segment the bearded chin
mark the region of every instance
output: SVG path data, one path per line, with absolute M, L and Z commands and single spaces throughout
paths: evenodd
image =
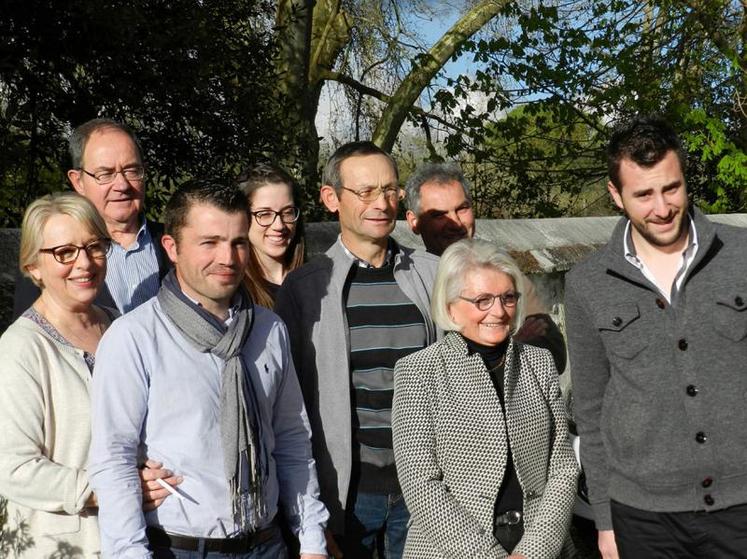
M 673 219 L 679 219 L 678 227 L 675 234 L 657 235 L 646 229 L 645 224 L 644 225 L 631 221 L 631 223 L 638 233 L 651 245 L 664 248 L 672 245 L 682 238 L 687 230 L 688 222 L 686 218 L 688 212 L 684 212 Z

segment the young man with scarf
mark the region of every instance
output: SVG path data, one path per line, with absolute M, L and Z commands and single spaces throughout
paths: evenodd
M 284 545 L 274 519 L 279 503 L 299 540 L 302 559 L 326 558 L 324 531 L 328 514 L 318 498 L 319 489 L 310 444 L 310 428 L 291 357 L 286 327 L 271 311 L 255 306 L 241 285 L 248 259 L 248 206 L 239 190 L 197 180 L 178 189 L 166 206 L 163 245 L 174 265 L 157 296 L 115 322 L 100 342 L 93 384 L 93 430 L 88 473 L 97 498 L 104 556 L 136 558 L 236 557 L 246 559 L 285 558 Z M 184 480 L 156 512 L 142 514 L 137 466 L 144 454 L 167 464 Z

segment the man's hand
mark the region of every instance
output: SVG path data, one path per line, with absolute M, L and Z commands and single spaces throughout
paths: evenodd
M 301 554 L 299 559 L 328 559 L 328 555 L 312 554 Z
M 331 558 L 335 559 L 343 559 L 343 554 L 336 541 L 331 531 L 327 529 L 325 531 L 325 535 L 328 553 Z M 304 559 L 303 555 L 300 559 Z
M 145 463 L 143 468 L 138 470 L 141 481 L 142 496 L 143 504 L 143 511 L 149 511 L 153 510 L 162 504 L 165 499 L 171 494 L 159 484 L 156 480 L 161 479 L 168 484 L 174 487 L 183 481 L 183 477 L 174 475 L 170 470 L 164 468 L 162 463 L 149 459 Z
M 513 554 L 509 556 L 508 559 L 525 559 L 527 558 L 523 555 L 519 554 Z
M 542 315 L 532 315 L 527 317 L 523 324 L 515 334 L 514 337 L 517 341 L 527 342 L 531 340 L 535 340 L 545 335 L 548 328 L 548 324 L 546 318 Z
M 619 559 L 619 557 L 613 530 L 598 531 L 598 546 L 602 559 Z

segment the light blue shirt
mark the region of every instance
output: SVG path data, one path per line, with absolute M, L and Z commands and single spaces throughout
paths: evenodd
M 157 254 L 153 239 L 146 225 L 144 219 L 135 240 L 131 246 L 125 248 L 113 241 L 112 248 L 107 258 L 107 273 L 105 281 L 108 289 L 119 310 L 123 314 L 130 311 L 156 295 L 160 287 L 159 267 Z
M 149 558 L 145 525 L 157 526 L 170 533 L 199 537 L 223 538 L 237 535 L 238 529 L 233 519 L 228 484 L 224 473 L 220 426 L 221 373 L 224 362 L 213 355 L 196 351 L 166 317 L 156 297 L 114 322 L 100 342 L 96 356 L 92 394 L 92 435 L 88 473 L 99 502 L 99 519 L 103 554 L 108 557 Z M 263 434 L 269 457 L 269 478 L 264 490 L 267 501 L 267 515 L 261 526 L 270 524 L 280 501 L 293 531 L 298 533 L 302 552 L 325 554 L 324 528 L 329 514 L 319 500 L 319 489 L 310 443 L 311 433 L 292 359 L 286 327 L 273 312 L 255 306 L 254 325 L 241 353 L 257 392 Z M 177 488 L 183 499 L 171 494 L 157 510 L 143 514 L 137 464 L 146 457 L 160 461 L 185 480 Z

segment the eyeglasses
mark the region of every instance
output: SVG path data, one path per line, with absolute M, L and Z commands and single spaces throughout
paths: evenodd
M 267 227 L 273 224 L 278 216 L 280 218 L 281 222 L 285 224 L 290 224 L 296 222 L 300 215 L 300 210 L 296 207 L 287 207 L 278 212 L 267 209 L 251 212 L 259 226 Z
M 383 192 L 385 199 L 390 200 L 390 201 L 395 199 L 402 200 L 405 195 L 405 191 L 398 186 L 389 186 L 367 187 L 357 190 L 356 190 L 341 186 L 341 189 L 351 192 L 358 197 L 358 199 L 365 203 L 370 203 L 376 200 Z
M 521 295 L 519 292 L 507 292 L 502 294 L 481 294 L 474 298 L 470 298 L 459 296 L 459 298 L 473 304 L 481 311 L 487 311 L 492 308 L 496 299 L 499 299 L 504 308 L 512 308 L 516 306 Z
M 56 247 L 40 249 L 39 253 L 48 253 L 52 254 L 55 260 L 62 264 L 71 264 L 75 262 L 79 256 L 80 250 L 84 250 L 90 259 L 105 259 L 111 248 L 111 240 L 107 238 L 100 238 L 84 246 L 70 244 L 57 246 Z
M 82 168 L 79 168 L 78 170 L 93 178 L 100 185 L 104 185 L 112 183 L 114 181 L 117 174 L 122 174 L 127 181 L 139 181 L 143 179 L 145 174 L 145 170 L 142 166 L 126 168 L 120 171 L 101 171 L 94 173 L 89 172 Z

